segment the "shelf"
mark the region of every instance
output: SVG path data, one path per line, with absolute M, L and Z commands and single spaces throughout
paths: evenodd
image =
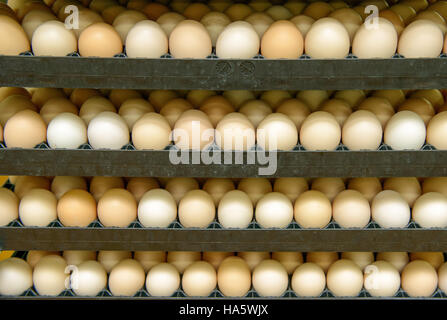
M 290 60 L 254 59 L 241 60 L 237 59 L 175 59 L 171 58 L 149 59 L 134 59 L 122 57 L 109 58 L 59 57 L 36 57 L 24 56 L 0 56 L 0 86 L 36 87 L 130 89 L 157 89 L 190 90 L 194 89 L 227 90 L 245 89 L 250 90 L 299 90 L 312 89 L 327 90 L 360 89 L 437 89 L 447 87 L 447 63 L 444 57 L 412 59 L 401 58 L 381 59 L 362 59 L 350 58 L 335 60 L 302 59 Z
M 277 170 L 273 173 L 260 171 L 260 168 L 267 168 L 266 162 L 262 162 L 264 152 L 257 151 L 241 152 L 232 152 L 214 151 L 223 162 L 226 156 L 231 156 L 235 163 L 235 156 L 243 156 L 243 164 L 205 164 L 201 160 L 199 164 L 173 164 L 170 160 L 170 150 L 156 151 L 114 150 L 95 150 L 11 149 L 5 148 L 0 150 L 0 175 L 19 175 L 52 176 L 64 175 L 81 176 L 113 176 L 134 177 L 143 176 L 166 177 L 184 176 L 195 177 L 254 177 L 258 176 L 281 177 L 394 177 L 416 176 L 418 177 L 447 176 L 447 151 L 434 150 L 404 151 L 381 150 L 377 151 L 336 151 L 324 152 L 302 151 L 279 151 L 276 156 L 271 155 L 272 164 L 277 155 Z M 188 153 L 190 161 L 201 156 L 199 152 Z M 248 164 L 247 155 L 256 159 L 255 164 Z
M 48 227 L 44 228 L 30 227 L 0 227 L 0 248 L 7 250 L 46 250 L 50 251 L 73 250 L 89 250 L 170 251 L 296 251 L 304 252 L 315 251 L 372 251 L 376 252 L 391 251 L 406 251 L 410 252 L 429 251 L 447 251 L 447 229 L 292 229 L 246 229 L 242 230 L 226 229 L 156 229 L 134 228 L 88 228 Z

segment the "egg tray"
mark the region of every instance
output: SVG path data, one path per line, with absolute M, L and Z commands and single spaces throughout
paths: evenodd
M 260 54 L 251 59 L 220 59 L 214 53 L 205 59 L 176 59 L 169 55 L 156 59 L 128 58 L 123 53 L 111 58 L 101 58 L 79 57 L 77 53 L 64 57 L 50 57 L 34 56 L 29 52 L 18 56 L 0 56 L 0 86 L 75 88 L 133 89 L 161 89 L 184 90 L 202 89 L 217 90 L 306 90 L 310 89 L 325 90 L 364 89 L 430 89 L 447 87 L 447 66 L 445 53 L 436 58 L 405 58 L 397 54 L 391 59 L 359 59 L 351 54 L 343 59 L 312 59 L 305 54 L 298 59 L 264 59 Z
M 225 177 L 229 178 L 260 177 L 392 177 L 412 176 L 425 177 L 447 176 L 447 150 L 438 150 L 427 144 L 420 150 L 391 150 L 386 144 L 373 151 L 350 151 L 342 144 L 334 151 L 307 151 L 299 144 L 291 151 L 276 151 L 277 164 L 275 173 L 266 175 L 259 169 L 269 167 L 266 163 L 261 161 L 266 154 L 257 147 L 248 152 L 222 151 L 215 146 L 210 154 L 220 153 L 221 164 L 217 163 L 205 164 L 201 159 L 199 151 L 188 151 L 188 163 L 172 164 L 169 157 L 174 146 L 170 145 L 164 150 L 136 150 L 131 143 L 118 150 L 92 150 L 91 146 L 86 144 L 75 150 L 51 149 L 44 143 L 32 149 L 7 148 L 0 143 L 0 174 L 9 175 L 58 176 L 103 176 L 148 177 L 152 176 L 167 177 Z M 256 159 L 253 165 L 247 161 L 249 152 Z M 224 164 L 227 156 L 232 159 L 231 164 Z M 199 164 L 195 164 L 192 159 L 200 158 Z M 234 161 L 242 155 L 242 163 Z

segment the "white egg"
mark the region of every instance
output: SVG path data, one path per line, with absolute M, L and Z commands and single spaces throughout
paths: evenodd
M 122 117 L 115 113 L 106 111 L 107 112 L 102 112 L 97 115 L 90 121 L 87 132 L 90 145 L 95 149 L 119 149 L 128 143 L 130 138 L 129 129 L 126 123 L 122 118 Z
M 61 113 L 51 120 L 48 126 L 47 131 L 47 139 L 48 143 L 51 148 L 76 149 L 81 145 L 87 143 L 87 128 L 84 121 L 78 116 L 71 113 Z
M 158 58 L 167 53 L 168 51 L 168 39 L 164 31 L 156 22 L 148 20 L 144 20 L 135 24 L 129 32 L 126 38 L 126 55 L 132 58 Z
M 407 226 L 409 222 L 410 218 L 410 208 L 407 201 L 398 193 L 394 191 L 390 190 L 386 190 L 377 194 L 375 198 L 373 199 L 371 209 L 371 215 L 373 220 L 378 223 L 381 227 L 386 228 L 403 228 Z
M 424 228 L 443 228 L 447 227 L 447 197 L 441 193 L 433 192 L 429 192 L 419 197 L 415 202 L 413 206 L 412 216 L 414 221 Z
M 145 193 L 141 199 L 138 206 L 138 220 L 146 227 L 167 227 L 177 218 L 177 206 L 174 197 L 167 191 L 163 189 L 152 189 Z
M 71 287 L 75 293 L 79 296 L 96 296 L 106 287 L 107 283 L 107 274 L 104 267 L 97 261 L 89 260 L 81 263 L 72 273 L 70 277 L 70 281 Z
M 218 220 L 224 228 L 245 228 L 249 225 L 252 220 L 253 216 L 253 206 L 252 202 L 250 198 L 245 192 L 238 190 L 233 190 L 226 193 L 222 198 L 219 203 L 218 210 Z
M 236 58 L 241 59 L 247 59 L 252 58 L 258 54 L 260 46 L 260 40 L 258 34 L 250 23 L 243 21 L 237 21 L 228 25 L 222 32 L 217 39 L 216 44 L 216 53 L 219 58 L 226 59 Z
M 410 149 L 415 150 L 419 150 L 424 144 L 426 136 L 426 128 L 423 120 L 419 115 L 411 111 L 401 111 L 392 116 L 386 125 L 384 133 L 384 142 L 393 149 L 398 150 L 406 150 Z
M 149 294 L 153 296 L 172 296 L 177 289 L 178 291 L 180 284 L 180 275 L 177 269 L 172 264 L 166 263 L 160 263 L 150 269 L 147 275 L 146 282 L 146 288 Z

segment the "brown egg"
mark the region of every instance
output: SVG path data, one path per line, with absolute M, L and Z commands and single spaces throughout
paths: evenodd
M 395 177 L 386 179 L 383 185 L 383 190 L 392 190 L 398 192 L 407 202 L 410 207 L 412 207 L 417 198 L 422 194 L 421 186 L 417 178 L 411 177 L 406 178 L 404 177 Z
M 137 150 L 162 150 L 170 144 L 171 138 L 171 127 L 166 119 L 161 115 L 154 112 L 151 112 L 144 115 L 137 121 L 135 123 L 132 130 L 132 141 L 134 145 Z
M 419 90 L 415 91 L 410 94 L 410 98 L 424 98 L 428 100 L 433 106 L 437 110 L 440 106 L 444 105 L 445 101 L 444 97 L 441 91 L 437 89 L 428 89 L 426 90 Z
M 401 16 L 400 16 L 393 11 L 389 9 L 385 9 L 387 10 L 381 10 L 379 13 L 379 17 L 385 18 L 387 20 L 393 24 L 398 35 L 399 36 L 400 36 L 405 27 L 405 24 Z
M 65 94 L 62 89 L 50 88 L 38 88 L 32 91 L 32 102 L 39 108 L 40 108 L 49 100 L 56 97 L 61 97 L 66 98 Z
M 444 256 L 443 252 L 414 252 L 410 253 L 410 261 L 418 260 L 422 260 L 426 261 L 432 265 L 436 270 L 438 270 L 444 262 Z
M 77 106 L 80 107 L 90 98 L 96 96 L 100 96 L 101 94 L 98 90 L 94 89 L 85 89 L 81 88 L 81 89 L 78 88 L 73 90 L 70 96 L 70 100 Z
M 176 122 L 173 131 L 173 140 L 176 146 L 183 150 L 202 150 L 209 146 L 214 140 L 214 128 L 207 115 L 203 112 L 199 110 L 188 110 L 183 113 Z
M 290 92 L 283 90 L 270 90 L 262 93 L 260 99 L 266 102 L 267 102 L 267 104 L 271 106 L 273 110 L 276 110 L 279 105 L 286 100 L 292 98 L 292 96 Z M 307 101 L 302 100 L 305 102 Z
M 444 2 L 441 1 L 430 4 L 428 10 L 434 10 L 438 12 L 444 19 L 447 19 L 447 6 Z
M 346 101 L 339 99 L 329 99 L 322 103 L 319 110 L 327 112 L 333 115 L 341 127 L 342 127 L 347 118 L 351 115 L 352 111 L 352 110 L 350 106 Z
M 114 89 L 110 91 L 109 96 L 110 101 L 111 101 L 116 108 L 119 108 L 126 100 L 142 98 L 142 96 L 139 92 L 135 90 L 125 89 Z
M 2 209 L 2 213 L 0 216 L 0 226 L 6 226 L 11 222 L 19 218 L 19 199 L 16 194 L 10 190 L 5 188 L 0 188 L 0 202 Z
M 403 0 L 402 3 L 412 7 L 414 9 L 418 12 L 418 11 L 423 10 L 427 8 L 429 4 L 427 0 Z
M 333 263 L 339 259 L 339 256 L 337 252 L 308 252 L 306 255 L 306 262 L 309 262 L 314 263 L 321 267 L 326 274 L 329 268 Z
M 30 190 L 39 188 L 40 189 L 44 189 L 49 190 L 50 188 L 50 183 L 49 179 L 44 177 L 28 176 L 19 176 L 15 182 L 15 186 L 14 191 L 18 198 L 20 199 Z
M 403 103 L 399 106 L 398 111 L 402 111 L 406 110 L 408 111 L 412 111 L 418 114 L 422 119 L 427 126 L 428 123 L 435 114 L 435 110 L 433 106 L 430 101 L 424 98 L 409 98 Z
M 0 87 L 0 103 L 4 100 L 10 96 L 15 95 L 21 95 L 30 99 L 31 97 L 30 93 L 25 88 L 15 87 Z
M 253 205 L 256 205 L 259 199 L 263 197 L 264 195 L 273 191 L 272 186 L 269 180 L 264 178 L 243 178 L 239 183 L 237 189 L 245 192 L 249 196 L 253 203 Z
M 83 31 L 88 27 L 93 24 L 96 23 L 104 22 L 103 18 L 96 12 L 92 11 L 94 10 L 80 8 L 79 13 L 79 29 L 75 29 L 73 30 L 75 33 L 78 39 Z
M 281 113 L 287 115 L 295 124 L 298 130 L 300 130 L 302 124 L 306 118 L 311 112 L 309 108 L 305 103 L 298 99 L 287 99 L 280 104 L 276 110 L 277 113 Z
M 418 14 L 414 17 L 412 21 L 421 20 L 429 20 L 437 24 L 440 29 L 445 33 L 447 32 L 447 27 L 445 19 L 441 16 L 438 12 L 429 10 L 425 10 L 425 11 L 418 12 Z
M 222 96 L 216 95 L 207 98 L 203 101 L 200 107 L 200 110 L 207 114 L 211 122 L 214 127 L 221 121 L 224 116 L 230 113 L 235 111 L 234 108 L 228 100 Z
M 238 257 L 228 257 L 221 263 L 218 269 L 217 274 L 217 282 L 219 289 L 225 296 L 236 297 L 236 296 L 240 297 L 245 296 L 251 287 L 251 273 L 250 269 L 248 265 L 242 258 Z
M 437 25 L 437 24 L 429 20 L 416 20 L 407 26 L 399 38 L 398 53 L 407 58 L 434 58 L 439 56 L 442 50 L 444 43 L 443 32 Z
M 437 192 L 447 196 L 447 177 L 433 177 L 424 179 L 422 184 L 422 188 L 423 194 L 431 192 Z
M 235 150 L 242 151 L 251 149 L 255 144 L 256 136 L 254 127 L 247 117 L 243 114 L 234 112 L 228 114 L 222 118 L 217 125 L 215 133 L 215 143 L 223 150 Z
M 231 179 L 223 178 L 209 178 L 204 184 L 202 189 L 208 193 L 213 199 L 215 206 L 217 207 L 220 201 L 225 194 L 230 191 L 235 189 L 234 183 Z
M 294 203 L 296 199 L 301 194 L 309 189 L 307 182 L 304 178 L 276 178 L 274 184 L 273 191 L 282 193 L 288 197 Z
M 24 52 L 30 51 L 30 43 L 26 34 L 21 25 L 17 21 L 10 17 L 5 15 L 0 15 L 0 55 L 17 55 Z
M 77 115 L 78 113 L 78 109 L 71 101 L 66 98 L 53 98 L 47 101 L 42 107 L 40 111 L 41 116 L 47 125 L 48 125 L 50 121 L 60 113 L 71 113 Z
M 329 15 L 334 9 L 331 5 L 325 2 L 321 1 L 311 2 L 303 11 L 303 14 L 309 16 L 314 19 L 317 20 L 325 17 Z
M 162 107 L 160 111 L 160 115 L 164 116 L 168 122 L 172 129 L 175 125 L 175 124 L 180 117 L 184 112 L 188 110 L 193 109 L 193 107 L 190 102 L 184 99 L 180 98 L 175 98 L 170 100 Z
M 86 261 L 92 260 L 96 260 L 97 259 L 97 255 L 96 251 L 91 251 L 71 250 L 65 251 L 64 250 L 62 256 L 66 261 L 68 266 L 69 265 L 73 265 L 77 266 Z
M 90 182 L 90 185 L 89 190 L 92 195 L 96 201 L 100 201 L 99 200 L 105 193 L 107 191 L 111 189 L 118 188 L 124 188 L 124 182 L 122 178 L 118 177 L 108 177 L 94 176 Z
M 87 190 L 87 184 L 85 178 L 81 177 L 73 176 L 58 176 L 53 179 L 53 180 L 51 184 L 51 190 L 55 195 L 57 199 L 59 199 L 67 192 L 71 190 L 76 189 Z
M 135 198 L 137 202 L 139 202 L 143 195 L 148 191 L 154 189 L 159 188 L 159 185 L 156 179 L 152 178 L 140 177 L 134 177 L 129 180 L 127 184 L 127 190 L 131 192 Z
M 388 121 L 395 113 L 394 109 L 390 102 L 387 99 L 378 97 L 369 97 L 362 102 L 358 107 L 358 110 L 365 110 L 374 113 L 380 122 L 384 129 Z
M 373 199 L 377 194 L 383 190 L 379 179 L 377 178 L 365 177 L 361 178 L 356 178 L 350 179 L 348 185 L 348 189 L 358 191 L 365 196 L 367 200 L 371 203 Z
M 5 98 L 0 104 L 0 124 L 4 127 L 6 123 L 12 116 L 21 111 L 28 110 L 33 111 L 37 111 L 36 107 L 29 98 L 22 95 L 12 95 Z
M 167 262 L 175 266 L 181 275 L 185 270 L 185 269 L 195 262 L 201 260 L 201 252 L 181 251 L 171 251 L 167 253 Z
M 406 100 L 405 93 L 401 90 L 377 90 L 373 92 L 372 96 L 374 97 L 385 98 L 391 105 L 394 108 L 401 104 Z M 383 103 L 383 99 L 382 101 L 377 100 L 373 102 L 382 103 Z M 388 109 L 388 107 L 385 108 Z
M 114 112 L 116 113 L 116 110 L 112 103 L 107 99 L 101 96 L 94 96 L 87 99 L 82 105 L 79 111 L 79 115 L 85 122 L 88 125 L 93 118 L 100 113 L 107 111 Z
M 101 12 L 101 14 L 105 22 L 109 24 L 113 24 L 113 22 L 117 16 L 127 10 L 125 7 L 119 5 L 116 5 L 108 7 Z
M 269 259 L 271 259 L 271 255 L 270 252 L 263 252 L 251 251 L 249 252 L 238 252 L 236 256 L 240 257 L 245 260 L 245 261 L 248 265 L 251 271 L 252 271 L 263 261 Z
M 253 11 L 251 7 L 246 4 L 242 3 L 235 3 L 230 6 L 226 9 L 224 13 L 233 21 L 243 20 L 250 15 Z
M 171 179 L 166 183 L 165 188 L 174 198 L 178 204 L 185 194 L 190 191 L 193 190 L 199 189 L 199 185 L 197 181 L 193 178 L 180 177 L 176 177 Z
M 98 57 L 113 57 L 114 55 L 122 53 L 123 49 L 122 41 L 119 35 L 112 26 L 102 22 L 98 22 L 91 25 L 82 31 L 79 37 L 79 52 L 81 56 Z
M 294 206 L 294 217 L 296 222 L 303 228 L 325 228 L 330 221 L 332 217 L 332 207 L 330 201 L 325 194 L 319 191 L 311 190 L 302 193 L 296 200 Z
M 191 19 L 193 20 L 200 21 L 204 15 L 211 11 L 211 9 L 205 4 L 197 2 L 195 2 L 190 4 L 184 9 L 183 14 L 187 19 Z
M 39 114 L 30 110 L 24 110 L 17 113 L 8 120 L 4 129 L 4 142 L 8 148 L 32 148 L 41 143 L 46 141 L 46 124 Z
M 202 260 L 207 262 L 211 264 L 216 270 L 218 270 L 222 262 L 228 257 L 234 257 L 234 252 L 219 252 L 207 251 L 202 253 Z
M 303 123 L 300 129 L 300 143 L 308 150 L 335 150 L 339 145 L 341 138 L 341 128 L 334 116 L 328 112 L 318 111 L 309 115 Z
M 253 125 L 256 128 L 268 115 L 272 113 L 272 109 L 267 102 L 260 100 L 253 99 L 248 101 L 244 103 L 238 111 L 239 112 L 247 116 L 247 117 Z
M 59 200 L 57 206 L 57 214 L 60 221 L 65 227 L 87 227 L 91 223 L 96 220 L 97 216 L 96 209 L 96 202 L 92 195 L 85 190 L 73 189 L 64 194 Z
M 401 16 L 405 24 L 408 24 L 409 21 L 416 16 L 416 10 L 412 7 L 408 5 L 400 3 L 399 3 L 390 7 L 390 9 L 400 16 Z
M 162 4 L 153 2 L 154 3 L 148 3 L 142 10 L 142 11 L 149 19 L 153 20 L 157 20 L 161 15 L 170 11 L 168 7 Z
M 205 228 L 214 220 L 215 216 L 215 210 L 216 210 L 213 199 L 206 191 L 200 190 L 191 190 L 185 194 L 183 198 L 180 200 L 178 208 L 178 215 L 180 223 L 186 228 Z
M 432 295 L 437 288 L 438 280 L 437 274 L 435 268 L 427 262 L 422 260 L 416 260 L 411 262 L 406 265 L 402 272 L 401 279 L 402 289 L 411 297 L 428 297 Z
M 270 25 L 262 37 L 261 42 L 261 53 L 265 58 L 278 59 L 284 58 L 289 59 L 296 59 L 303 54 L 304 42 L 301 33 L 294 23 L 286 20 L 279 20 Z
M 184 20 L 177 24 L 171 33 L 169 39 L 169 49 L 171 54 L 176 58 L 205 58 L 212 53 L 212 43 L 208 32 L 204 26 L 197 21 L 189 20 Z M 186 13 L 183 14 L 187 17 Z
M 296 98 L 300 100 L 301 100 L 308 105 L 311 110 L 312 111 L 316 111 L 321 104 L 328 99 L 329 99 L 329 95 L 328 91 L 324 90 L 302 90 L 297 93 Z
M 99 220 L 105 227 L 121 227 L 123 228 L 129 226 L 132 222 L 136 220 L 137 214 L 137 203 L 132 193 L 124 189 L 114 188 L 105 192 L 98 202 L 97 208 L 97 212 Z
M 329 199 L 332 203 L 333 200 L 341 191 L 345 190 L 345 184 L 342 178 L 316 178 L 312 183 L 311 189 L 319 191 L 325 194 Z

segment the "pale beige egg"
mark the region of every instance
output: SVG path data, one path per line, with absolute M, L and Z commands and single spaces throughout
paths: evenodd
M 423 119 L 418 114 L 411 111 L 400 111 L 393 116 L 388 122 L 384 131 L 384 143 L 388 145 L 395 150 L 417 150 L 421 149 L 425 142 L 426 138 L 426 128 Z
M 291 286 L 293 290 L 298 296 L 303 297 L 318 297 L 322 293 L 326 286 L 326 278 L 325 273 L 321 267 L 314 263 L 306 262 L 306 263 L 299 265 L 293 273 L 291 281 Z
M 111 292 L 115 296 L 133 296 L 144 286 L 145 280 L 145 273 L 143 268 L 140 263 L 136 260 L 130 259 L 126 259 L 119 262 L 111 271 L 108 280 L 108 286 Z
M 353 261 L 362 271 L 366 271 L 365 268 L 369 265 L 374 262 L 374 253 L 372 252 L 342 252 L 341 255 L 341 259 L 345 259 Z
M 177 205 L 175 199 L 167 190 L 157 188 L 148 191 L 143 195 L 138 205 L 138 219 L 144 227 L 151 227 L 166 228 L 177 218 Z
M 35 56 L 64 56 L 77 51 L 77 39 L 75 33 L 70 29 L 66 29 L 64 22 L 50 20 L 45 22 L 38 27 L 36 29 L 33 34 L 32 41 L 32 49 Z
M 222 118 L 216 126 L 215 139 L 217 145 L 224 150 L 233 150 L 242 151 L 251 149 L 255 144 L 255 128 L 248 118 L 248 117 L 241 113 L 229 113 Z
M 363 286 L 363 274 L 360 267 L 356 264 L 350 260 L 342 259 L 333 263 L 329 268 L 327 275 L 327 286 L 330 291 L 336 296 L 357 296 L 360 292 Z
M 351 150 L 377 150 L 381 143 L 382 142 L 383 132 L 382 126 L 379 120 L 372 112 L 365 110 L 358 110 L 350 115 L 345 122 L 342 128 L 342 143 L 347 146 Z
M 178 290 L 180 286 L 180 275 L 176 268 L 172 265 L 168 263 L 159 263 L 150 269 L 147 274 L 146 281 L 146 288 L 148 292 L 151 296 L 172 296 L 176 290 Z
M 207 262 L 203 261 L 197 261 L 188 266 L 185 270 L 182 277 L 182 288 L 186 294 L 186 295 L 195 297 L 200 296 L 206 297 L 210 295 L 212 291 L 216 288 L 217 282 L 217 275 L 215 270 L 213 266 Z
M 391 297 L 396 294 L 400 287 L 400 276 L 399 272 L 391 263 L 384 261 L 377 261 L 373 262 L 365 268 L 364 281 L 364 287 L 372 297 Z
M 383 228 L 403 228 L 407 226 L 409 222 L 410 218 L 410 208 L 407 201 L 397 192 L 392 190 L 384 190 L 377 194 L 373 200 L 371 206 L 371 211 L 372 219 L 377 223 Z
M 416 20 L 407 26 L 402 33 L 399 39 L 398 49 L 398 53 L 407 58 L 431 58 L 438 57 L 442 50 L 444 42 L 443 41 L 443 33 L 436 23 L 429 20 Z
M 33 10 L 26 14 L 24 18 L 23 19 L 21 24 L 28 37 L 28 39 L 32 39 L 33 34 L 36 29 L 42 24 L 47 21 L 56 20 L 57 20 L 56 16 L 52 13 L 45 10 Z
M 171 127 L 166 119 L 162 115 L 152 112 L 144 114 L 139 120 L 138 119 L 135 123 L 132 130 L 132 141 L 137 150 L 151 149 L 152 150 L 162 150 L 170 144 Z
M 376 115 L 382 126 L 384 129 L 388 122 L 395 113 L 393 106 L 388 99 L 381 97 L 368 97 L 358 106 L 358 110 L 362 110 L 369 111 Z
M 193 20 L 183 20 L 177 24 L 175 28 L 172 31 L 169 38 L 169 52 L 176 58 L 205 58 L 212 53 L 212 43 L 211 38 L 206 28 L 198 22 Z M 186 11 L 183 15 L 187 16 Z
M 278 261 L 270 259 L 268 259 L 261 262 L 257 265 L 253 271 L 252 278 L 252 282 L 254 290 L 262 297 L 266 297 L 281 296 L 286 290 L 288 286 L 288 277 L 286 269 Z
M 444 138 L 445 134 L 444 132 L 446 127 L 445 125 L 447 122 L 447 112 L 445 111 L 437 114 L 431 119 L 427 126 L 427 143 L 432 145 L 439 150 L 443 150 L 447 149 L 447 145 Z
M 206 191 L 200 190 L 191 190 L 185 194 L 183 198 L 180 200 L 178 208 L 178 214 L 179 220 L 182 225 L 187 228 L 205 228 L 213 221 L 215 217 L 215 213 L 216 209 L 212 198 Z
M 123 118 L 118 114 L 110 111 L 106 111 L 98 114 L 89 122 L 87 130 L 88 139 L 89 143 L 93 149 L 110 149 L 118 150 L 129 143 L 130 137 L 129 128 Z
M 69 274 L 65 273 L 67 264 L 63 258 L 57 255 L 47 255 L 49 256 L 42 257 L 39 261 L 35 266 L 33 272 L 33 278 L 34 288 L 39 295 L 44 296 L 57 296 L 66 289 L 66 280 Z
M 336 19 L 342 23 L 348 32 L 351 42 L 359 29 L 363 23 L 362 16 L 354 10 L 350 8 L 339 8 L 329 14 L 328 16 Z
M 129 31 L 125 40 L 126 53 L 129 58 L 159 58 L 168 53 L 168 39 L 164 31 L 155 21 L 143 20 L 135 24 Z
M 331 203 L 327 197 L 320 191 L 311 190 L 302 193 L 296 200 L 294 206 L 294 217 L 296 222 L 303 228 L 325 228 L 330 221 L 332 217 L 332 208 Z
M 50 191 L 43 189 L 36 188 L 29 191 L 22 197 L 20 202 L 19 209 L 19 216 L 20 220 L 24 226 L 45 227 L 49 225 L 52 222 L 57 219 L 57 200 L 54 194 Z
M 302 124 L 300 131 L 300 142 L 304 147 L 305 149 L 314 151 L 319 150 L 335 150 L 339 145 L 341 138 L 341 128 L 334 116 L 328 112 L 318 111 L 309 115 Z
M 122 44 L 126 43 L 127 37 L 130 31 L 137 23 L 148 19 L 145 14 L 141 12 L 134 10 L 126 10 L 117 16 L 114 20 L 112 25 L 114 29 L 120 37 Z
M 298 131 L 294 122 L 285 115 L 280 113 L 274 113 L 269 115 L 263 120 L 259 124 L 257 128 L 256 135 L 257 144 L 265 150 L 292 150 L 297 145 L 298 139 Z
M 33 250 L 29 250 L 26 257 L 26 261 L 32 269 L 33 268 L 36 267 L 35 266 L 39 261 L 42 257 L 50 255 L 60 255 L 60 252 L 54 251 L 49 251 Z
M 369 202 L 360 192 L 353 190 L 346 190 L 339 193 L 335 198 L 333 202 L 333 218 L 341 227 L 346 228 L 363 228 L 370 222 L 371 212 Z
M 260 40 L 258 34 L 251 24 L 245 21 L 236 21 L 226 26 L 217 39 L 216 44 L 216 54 L 219 58 L 226 59 L 248 59 L 252 58 L 258 54 L 260 47 Z
M 242 258 L 238 257 L 231 256 L 224 259 L 220 265 L 217 271 L 217 284 L 220 291 L 226 296 L 236 297 L 240 297 L 245 296 L 251 287 L 251 273 L 250 269 L 248 265 Z
M 277 192 L 271 192 L 266 194 L 257 202 L 255 210 L 255 218 L 256 220 L 262 228 L 286 228 L 291 222 L 293 218 L 293 206 L 289 198 L 281 193 Z
M 136 121 L 140 119 L 144 115 L 150 112 L 154 112 L 154 108 L 152 106 L 149 102 L 142 98 L 133 98 L 124 101 L 121 105 L 119 109 L 119 114 L 126 122 L 131 131 Z
M 436 289 L 438 284 L 438 279 L 436 271 L 434 267 L 427 262 L 422 260 L 415 260 L 408 263 L 402 271 L 401 280 L 402 289 L 411 297 L 428 297 L 432 295 Z
M 84 261 L 77 267 L 77 271 L 72 273 L 70 278 L 73 289 L 76 295 L 81 296 L 88 296 L 93 297 L 98 295 L 107 285 L 107 274 L 103 266 L 99 262 L 92 260 L 88 261 Z

